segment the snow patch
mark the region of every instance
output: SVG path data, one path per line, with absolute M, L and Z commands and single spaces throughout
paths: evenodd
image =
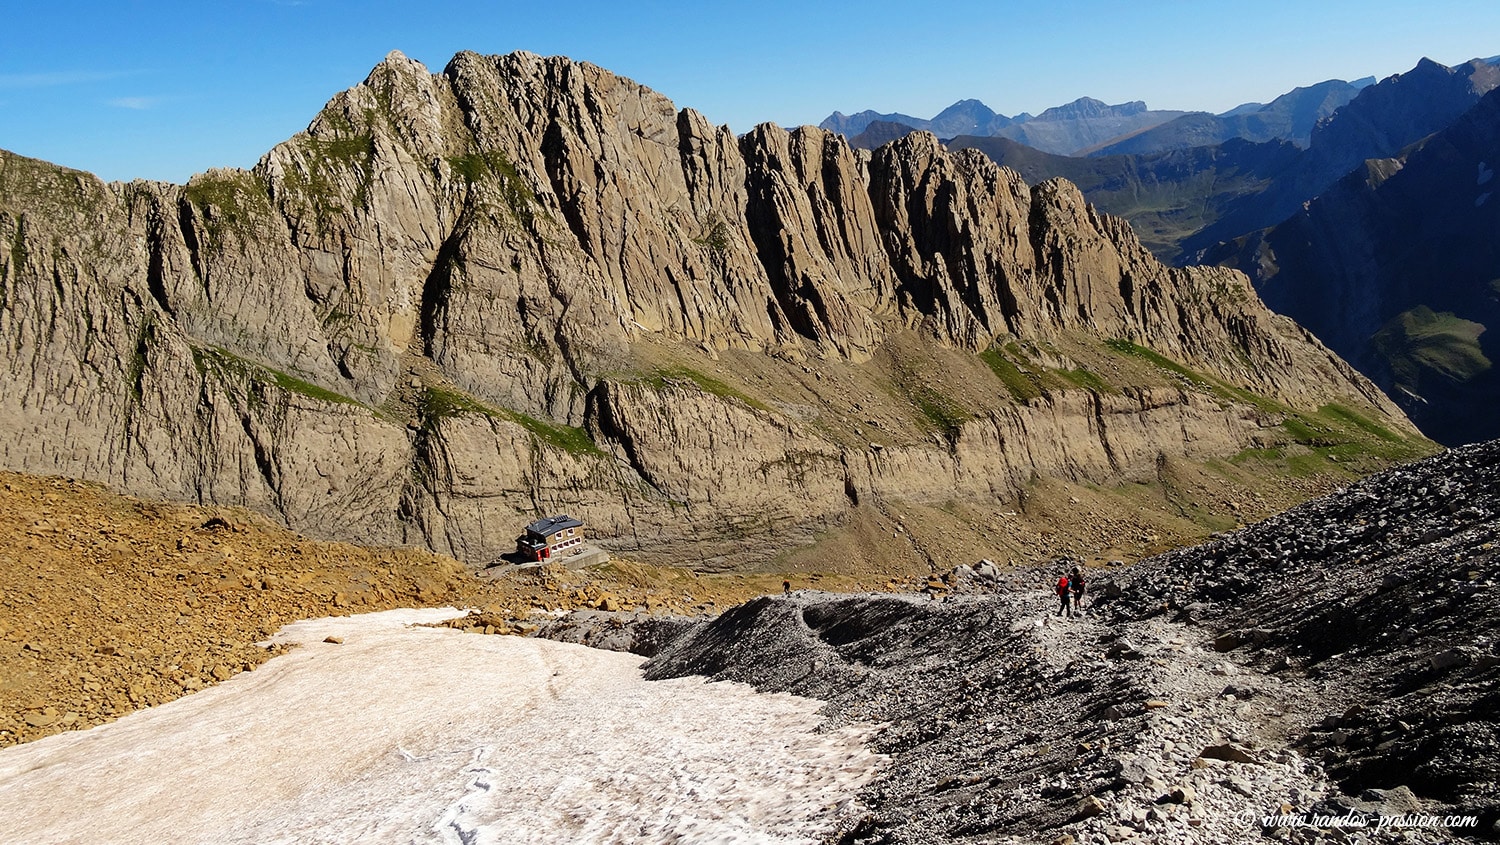
M 647 682 L 640 677 L 640 657 L 554 642 L 418 627 L 462 614 L 451 609 L 397 611 L 295 623 L 273 638 L 303 646 L 218 686 L 91 730 L 62 734 L 0 751 L 0 841 L 93 842 L 212 841 L 222 843 L 379 842 L 465 843 L 684 842 L 816 842 L 859 809 L 851 799 L 886 759 L 865 749 L 873 725 L 817 733 L 822 702 L 783 694 L 757 694 L 749 686 L 692 678 Z

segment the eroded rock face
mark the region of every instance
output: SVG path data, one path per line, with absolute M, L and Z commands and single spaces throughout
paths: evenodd
M 360 85 L 333 98 L 305 132 L 272 150 L 252 171 L 212 170 L 181 186 L 141 182 L 106 185 L 90 176 L 0 152 L 0 277 L 3 281 L 0 461 L 10 468 L 103 480 L 140 494 L 252 506 L 310 532 L 369 542 L 418 542 L 478 562 L 509 549 L 517 524 L 541 509 L 579 512 L 604 539 L 630 549 L 695 543 L 705 560 L 744 552 L 748 536 L 794 542 L 839 519 L 863 496 L 1006 498 L 1036 474 L 1100 481 L 1171 455 L 1233 454 L 1266 424 L 1247 409 L 1178 390 L 1062 391 L 963 421 L 934 442 L 866 451 L 790 413 L 685 379 L 656 378 L 638 353 L 643 343 L 710 356 L 730 350 L 856 368 L 880 355 L 894 332 L 916 332 L 936 346 L 980 352 L 1002 337 L 1045 341 L 1071 334 L 1127 339 L 1237 385 L 1307 408 L 1349 395 L 1410 430 L 1381 394 L 1293 324 L 1269 314 L 1236 272 L 1168 269 L 1153 261 L 1124 223 L 1098 214 L 1068 182 L 1031 186 L 975 153 L 950 154 L 923 132 L 867 155 L 822 129 L 763 126 L 740 138 L 646 89 L 591 65 L 521 53 L 492 58 L 462 53 L 440 75 L 394 53 Z

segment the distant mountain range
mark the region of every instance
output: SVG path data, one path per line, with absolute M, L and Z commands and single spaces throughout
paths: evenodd
M 899 124 L 911 129 L 927 131 L 944 138 L 962 134 L 976 134 L 985 135 L 1014 122 L 1030 120 L 1032 115 L 1023 114 L 1013 118 L 998 114 L 976 99 L 959 100 L 929 120 L 898 113 L 884 114 L 868 109 L 849 116 L 835 112 L 819 124 L 820 128 L 853 137 L 863 132 L 874 122 Z
M 1449 125 L 1500 83 L 1500 66 L 1481 59 L 1452 68 L 1424 59 L 1409 72 L 1360 89 L 1359 95 L 1313 126 L 1305 151 L 1287 140 L 1260 141 L 1232 138 L 1217 144 L 1145 152 L 1079 157 L 1047 156 L 996 137 L 957 136 L 948 142 L 949 149 L 978 148 L 998 163 L 1015 168 L 1033 183 L 1060 175 L 1080 185 L 1088 198 L 1106 211 L 1129 219 L 1144 241 L 1162 260 L 1178 264 L 1199 263 L 1216 245 L 1281 222 L 1367 160 L 1396 156 L 1406 147 Z
M 847 135 L 854 146 L 871 150 L 913 131 L 928 131 L 946 140 L 960 136 L 1007 138 L 1045 152 L 1066 156 L 1156 152 L 1219 143 L 1236 137 L 1254 141 L 1285 140 L 1306 148 L 1315 124 L 1352 99 L 1361 89 L 1376 82 L 1372 76 L 1351 82 L 1331 80 L 1288 92 L 1268 104 L 1246 103 L 1219 115 L 1202 112 L 1150 109 L 1141 100 L 1114 105 L 1085 97 L 1034 116 L 1024 113 L 1011 118 L 996 112 L 977 99 L 959 100 L 929 120 L 899 113 L 882 114 L 869 109 L 849 116 L 835 111 L 818 126 Z
M 1114 140 L 1101 147 L 1085 152 L 1090 155 L 1155 152 L 1221 143 L 1233 139 L 1256 141 L 1284 140 L 1304 148 L 1309 146 L 1312 133 L 1318 122 L 1330 116 L 1376 80 L 1368 77 L 1351 83 L 1340 80 L 1330 80 L 1306 87 L 1300 87 L 1278 97 L 1269 104 L 1248 103 L 1219 115 L 1193 112 L 1134 135 Z
M 854 147 L 873 149 L 913 131 L 929 131 L 941 138 L 961 136 L 1001 137 L 1015 140 L 1037 149 L 1061 155 L 1076 155 L 1087 149 L 1148 130 L 1189 114 L 1181 111 L 1151 110 L 1141 101 L 1112 105 L 1085 97 L 1034 116 L 1024 113 L 1015 117 L 998 114 L 977 100 L 960 100 L 929 120 L 898 114 L 882 114 L 869 110 L 848 116 L 836 112 L 822 122 L 820 128 L 845 134 Z
M 1218 263 L 1243 269 L 1272 308 L 1297 319 L 1387 390 L 1431 436 L 1451 444 L 1500 436 L 1500 417 L 1488 411 L 1500 397 L 1500 379 L 1491 367 L 1500 346 L 1488 329 L 1500 323 L 1500 221 L 1485 194 L 1489 169 L 1500 165 L 1500 111 L 1491 92 L 1500 87 L 1500 61 L 1478 59 L 1451 68 L 1423 58 L 1411 71 L 1358 87 L 1350 99 L 1313 121 L 1356 85 L 1325 83 L 1295 90 L 1262 108 L 1208 121 L 1192 114 L 1097 149 L 1086 157 L 1050 155 L 1000 136 L 959 136 L 948 141 L 950 149 L 976 148 L 1034 184 L 1058 176 L 1075 182 L 1099 209 L 1128 219 L 1146 246 L 1164 260 L 1175 264 Z M 1248 134 L 1250 116 L 1260 116 L 1260 134 L 1177 148 L 1194 130 L 1212 139 L 1236 126 Z M 1290 136 L 1307 128 L 1305 150 Z M 1288 137 L 1265 138 L 1278 125 Z

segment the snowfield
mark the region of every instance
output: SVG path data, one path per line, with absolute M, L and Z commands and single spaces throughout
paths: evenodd
M 281 631 L 275 640 L 303 646 L 215 687 L 88 731 L 61 734 L 0 752 L 0 841 L 19 843 L 338 843 L 813 842 L 859 811 L 852 798 L 885 760 L 863 746 L 873 727 L 817 733 L 822 702 L 696 678 L 645 682 L 636 656 L 518 637 L 466 635 L 447 628 L 412 627 L 460 615 L 459 610 L 407 610 L 299 622 Z

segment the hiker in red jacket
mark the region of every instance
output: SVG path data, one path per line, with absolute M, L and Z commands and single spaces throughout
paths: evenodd
M 1071 598 L 1069 578 L 1065 575 L 1058 580 L 1056 587 L 1056 592 L 1060 600 L 1059 616 L 1064 616 L 1069 615 Z

